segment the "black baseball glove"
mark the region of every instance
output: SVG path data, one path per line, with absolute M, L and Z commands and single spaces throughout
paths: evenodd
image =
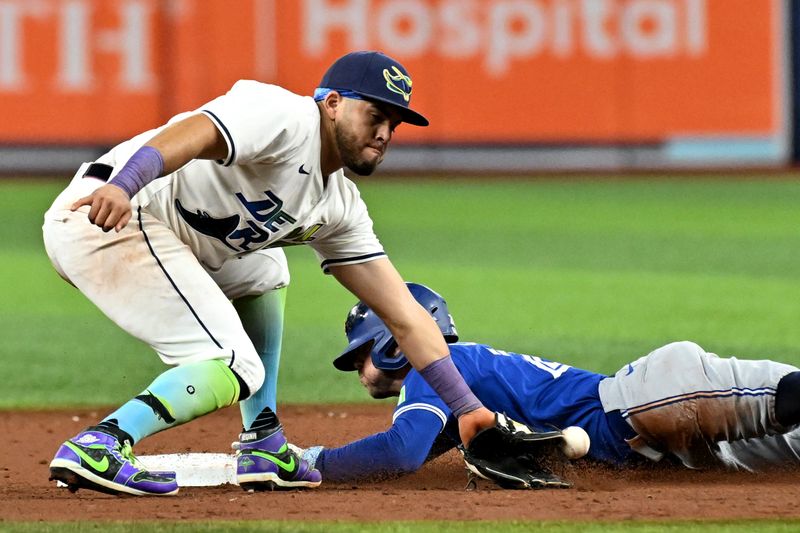
M 561 431 L 536 432 L 527 426 L 515 421 L 500 413 L 495 413 L 495 426 L 479 431 L 466 447 L 459 445 L 459 449 L 463 455 L 468 472 L 472 475 L 492 481 L 504 488 L 515 489 L 567 488 L 571 485 L 552 473 L 543 463 L 558 455 L 559 448 L 564 442 Z

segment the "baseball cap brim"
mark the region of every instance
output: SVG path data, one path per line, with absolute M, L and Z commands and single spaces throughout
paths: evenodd
M 387 99 L 356 91 L 355 92 L 368 100 L 378 102 L 387 105 L 399 113 L 403 122 L 413 125 L 425 127 L 429 125 L 429 121 L 421 114 L 407 107 L 401 106 Z

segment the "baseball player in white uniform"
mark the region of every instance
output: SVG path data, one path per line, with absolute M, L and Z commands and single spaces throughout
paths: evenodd
M 401 64 L 379 52 L 356 52 L 343 56 L 329 68 L 313 98 L 299 96 L 281 88 L 252 81 L 238 81 L 229 92 L 194 111 L 178 115 L 163 126 L 118 145 L 95 162 L 83 165 L 46 213 L 43 229 L 46 250 L 56 270 L 126 331 L 150 345 L 170 368 L 132 400 L 62 445 L 50 465 L 51 476 L 73 489 L 86 488 L 115 494 L 164 495 L 178 492 L 174 472 L 148 472 L 134 458 L 130 446 L 148 436 L 241 400 L 243 425 L 237 468 L 238 483 L 247 489 L 314 487 L 320 484 L 321 476 L 290 449 L 275 412 L 275 386 L 283 313 L 283 290 L 289 280 L 281 245 L 309 244 L 315 251 L 325 272 L 331 274 L 382 317 L 412 363 L 456 414 L 465 444 L 479 430 L 494 424 L 494 414 L 483 407 L 462 379 L 435 324 L 411 296 L 374 234 L 371 219 L 355 185 L 344 176 L 343 167 L 367 176 L 380 164 L 396 127 L 402 122 L 425 126 L 428 120 L 409 108 L 413 82 Z

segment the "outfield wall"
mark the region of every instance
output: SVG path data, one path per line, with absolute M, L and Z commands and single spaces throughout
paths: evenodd
M 785 0 L 0 0 L 0 165 L 0 171 L 59 171 L 102 152 L 105 148 L 225 92 L 235 80 L 248 77 L 279 84 L 299 93 L 310 94 L 328 63 L 351 49 L 380 49 L 400 59 L 414 75 L 414 105 L 432 119 L 430 128 L 402 127 L 385 168 L 396 171 L 614 169 L 752 166 L 783 166 L 791 159 L 790 4 Z

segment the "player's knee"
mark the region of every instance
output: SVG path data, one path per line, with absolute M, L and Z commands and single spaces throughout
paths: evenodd
M 672 343 L 666 346 L 672 351 L 677 352 L 687 357 L 696 357 L 702 353 L 705 353 L 703 349 L 696 343 L 691 341 L 678 341 Z
M 650 353 L 646 358 L 647 375 L 658 381 L 663 375 L 673 376 L 671 383 L 677 388 L 683 389 L 696 385 L 698 379 L 705 375 L 706 360 L 706 352 L 696 343 L 688 341 L 681 341 L 668 344 L 657 349 Z
M 245 297 L 260 296 L 271 291 L 287 287 L 290 283 L 290 275 L 287 261 L 282 251 L 278 249 L 272 249 L 263 251 L 258 251 L 244 257 L 232 259 L 225 263 L 220 271 L 213 273 L 212 277 L 227 297 L 233 300 Z
M 262 266 L 258 274 L 253 277 L 253 281 L 252 294 L 256 294 L 260 295 L 270 291 L 285 287 L 290 284 L 290 274 L 287 260 L 281 249 L 279 254 L 273 253 L 264 256 L 261 262 Z
M 259 390 L 263 385 L 265 378 L 265 370 L 262 362 L 255 350 L 243 350 L 240 352 L 236 353 L 231 365 L 232 370 L 240 380 L 242 392 L 239 399 L 240 401 L 247 398 Z
M 678 341 L 666 345 L 652 352 L 649 357 L 651 362 L 662 363 L 674 367 L 684 367 L 697 365 L 700 361 L 705 352 L 698 344 L 690 341 Z

